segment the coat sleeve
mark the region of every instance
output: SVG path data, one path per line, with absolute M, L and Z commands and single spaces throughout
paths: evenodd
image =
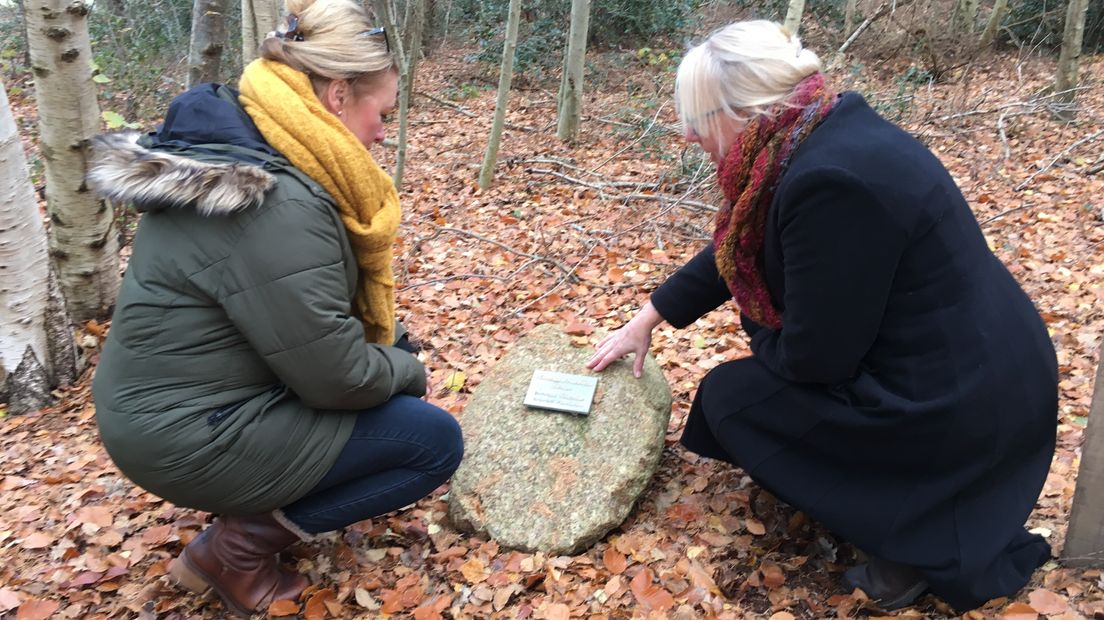
M 421 397 L 425 392 L 425 375 L 421 363 L 409 353 L 398 348 L 367 343 L 360 320 L 352 315 L 338 220 L 310 203 L 290 200 L 266 209 L 248 225 L 223 268 L 223 288 L 219 301 L 233 323 L 283 383 L 293 390 L 308 407 L 346 410 L 372 408 L 403 392 Z
M 713 246 L 710 244 L 696 255 L 660 286 L 651 296 L 651 302 L 662 317 L 675 328 L 682 328 L 688 326 L 702 316 L 715 309 L 731 297 L 726 284 L 720 276 L 715 263 Z
M 789 381 L 832 384 L 854 377 L 878 333 L 898 263 L 908 241 L 907 229 L 893 216 L 892 205 L 883 205 L 864 183 L 848 171 L 836 168 L 819 168 L 803 173 L 780 188 L 778 225 L 784 268 L 785 288 L 781 330 L 759 329 L 752 338 L 751 350 L 768 368 Z

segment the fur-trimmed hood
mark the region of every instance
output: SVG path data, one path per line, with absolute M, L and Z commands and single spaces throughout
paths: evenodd
M 262 167 L 264 162 L 284 158 L 269 145 L 238 101 L 238 91 L 225 85 L 207 83 L 198 85 L 176 97 L 169 106 L 163 123 L 156 132 L 144 136 L 134 133 L 105 134 L 93 140 L 93 157 L 87 180 L 93 190 L 110 200 L 130 204 L 142 212 L 177 207 L 194 208 L 206 215 L 229 213 L 261 204 L 265 194 L 275 183 L 275 177 Z
M 224 214 L 259 205 L 267 192 L 275 183 L 275 177 L 256 165 L 238 162 L 223 162 L 211 163 L 171 153 L 147 149 L 137 143 L 141 134 L 134 133 L 103 134 L 93 139 L 93 157 L 87 179 L 90 187 L 101 196 L 115 202 L 130 204 L 142 212 L 175 207 L 191 207 L 206 215 Z

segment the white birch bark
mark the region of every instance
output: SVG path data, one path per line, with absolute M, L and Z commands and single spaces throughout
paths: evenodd
M 47 207 L 50 220 L 50 253 L 57 271 L 59 283 L 73 318 L 78 321 L 106 317 L 114 303 L 120 282 L 118 266 L 118 245 L 113 211 L 86 186 L 84 179 L 88 166 L 90 140 L 100 129 L 100 115 L 91 68 L 92 59 L 87 20 L 90 6 L 81 0 L 28 0 L 26 14 L 39 116 L 40 146 L 45 165 Z
M 75 373 L 72 336 L 68 329 L 63 304 L 51 303 L 51 279 L 47 237 L 22 146 L 6 94 L 6 90 L 0 83 L 0 399 L 7 401 L 10 413 L 23 413 L 42 407 L 49 402 L 51 388 L 71 382 Z

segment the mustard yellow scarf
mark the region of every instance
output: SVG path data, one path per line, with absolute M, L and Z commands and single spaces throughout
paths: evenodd
M 247 65 L 240 81 L 240 101 L 268 143 L 286 157 L 298 169 L 320 184 L 336 203 L 359 267 L 359 285 L 354 301 L 355 310 L 363 323 L 367 340 L 384 345 L 393 345 L 395 332 L 394 281 L 391 269 L 392 248 L 400 218 L 398 195 L 391 179 L 377 164 L 367 150 L 336 116 L 327 111 L 317 97 L 307 76 L 281 63 L 259 59 Z

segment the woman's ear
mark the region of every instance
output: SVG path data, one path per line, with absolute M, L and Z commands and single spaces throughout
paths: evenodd
M 348 84 L 345 80 L 335 79 L 329 81 L 323 89 L 321 100 L 325 108 L 332 113 L 338 116 L 342 116 L 344 104 L 349 94 L 349 89 Z

